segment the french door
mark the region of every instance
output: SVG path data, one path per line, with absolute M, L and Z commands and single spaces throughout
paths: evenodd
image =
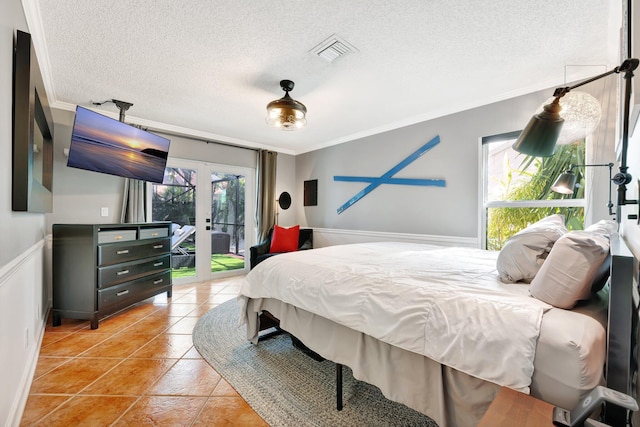
M 255 240 L 254 210 L 253 203 L 255 191 L 253 169 L 210 163 L 179 159 L 168 159 L 163 184 L 153 184 L 150 193 L 150 201 L 153 221 L 171 221 L 173 225 L 172 248 L 172 276 L 174 284 L 189 283 L 245 273 L 249 270 L 248 253 L 245 257 L 245 252 Z

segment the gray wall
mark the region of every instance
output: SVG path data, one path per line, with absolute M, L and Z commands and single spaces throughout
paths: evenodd
M 298 221 L 304 225 L 323 228 L 468 237 L 478 237 L 479 207 L 482 201 L 479 183 L 481 171 L 480 152 L 480 138 L 522 129 L 539 106 L 553 94 L 553 89 L 496 103 L 335 146 L 297 156 L 295 165 L 297 192 L 302 195 L 304 180 L 318 179 L 318 206 L 310 207 L 296 206 Z M 340 214 L 336 209 L 368 185 L 361 183 L 335 182 L 332 178 L 337 175 L 379 177 L 436 135 L 440 136 L 441 142 L 396 175 L 403 178 L 434 178 L 446 180 L 446 187 L 422 187 L 398 185 L 382 185 Z M 593 203 L 603 209 L 589 209 L 589 216 L 606 218 L 607 181 L 600 180 L 593 192 Z M 612 150 L 613 130 L 605 123 L 599 129 L 606 134 L 593 139 L 600 146 L 607 143 L 609 148 L 598 151 L 597 156 L 603 161 L 611 161 L 614 156 Z M 597 98 L 604 85 L 594 85 L 590 90 Z
M 4 265 L 45 237 L 44 215 L 12 212 L 11 207 L 12 155 L 12 106 L 13 54 L 14 38 L 17 30 L 28 32 L 27 26 L 20 0 L 4 0 L 2 4 L 2 13 L 0 13 L 0 237 L 0 266 Z
M 12 110 L 13 50 L 16 30 L 28 31 L 27 25 L 20 0 L 3 0 L 0 15 L 0 350 L 0 425 L 18 425 L 30 383 L 32 371 L 38 354 L 40 338 L 46 316 L 48 299 L 46 282 L 48 278 L 45 258 L 46 246 L 45 215 L 17 212 L 12 212 L 11 205 L 12 160 Z
M 296 211 L 303 206 L 302 193 L 298 193 L 296 185 L 295 174 L 295 170 L 296 160 L 295 156 L 279 153 L 277 157 L 276 192 L 278 198 L 281 193 L 286 191 L 290 194 L 292 199 L 290 208 L 286 210 L 278 209 L 278 225 L 286 227 L 298 224 L 296 217 Z
M 55 223 L 114 223 L 119 221 L 124 178 L 66 167 L 67 158 L 64 154 L 64 149 L 69 148 L 71 132 L 74 119 L 74 112 L 57 109 L 53 109 L 54 123 L 54 173 L 53 196 L 53 212 L 47 215 L 47 232 L 51 234 L 51 225 Z M 109 217 L 101 217 L 101 207 L 109 208 Z

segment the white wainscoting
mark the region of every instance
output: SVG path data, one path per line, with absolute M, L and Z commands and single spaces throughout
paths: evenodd
M 50 244 L 47 244 L 48 239 L 43 239 L 5 265 L 0 268 L 0 335 L 1 339 L 0 362 L 0 385 L 0 426 L 19 426 L 36 366 L 51 298 L 48 283 L 50 275 Z
M 445 246 L 479 247 L 479 239 L 475 238 L 450 236 L 426 235 L 416 234 L 365 231 L 318 228 L 313 228 L 313 242 L 314 248 L 355 243 L 362 243 L 384 241 L 389 241 L 430 244 Z

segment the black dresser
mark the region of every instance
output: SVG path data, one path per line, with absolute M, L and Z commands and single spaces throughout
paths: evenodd
M 154 223 L 110 224 L 97 225 L 89 224 L 53 224 L 53 326 L 60 326 L 62 318 L 87 319 L 91 320 L 91 329 L 97 329 L 99 319 L 140 301 L 164 292 L 170 297 L 172 292 L 171 275 L 171 222 L 156 222 Z

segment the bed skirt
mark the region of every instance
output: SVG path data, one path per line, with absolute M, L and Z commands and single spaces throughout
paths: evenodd
M 250 299 L 247 305 L 247 337 L 255 343 L 259 329 L 258 314 L 265 309 L 280 320 L 280 327 L 301 340 L 306 346 L 326 359 L 345 365 L 352 369 L 355 378 L 378 387 L 387 398 L 404 404 L 434 419 L 440 427 L 455 426 L 476 426 L 499 390 L 498 385 L 481 380 L 447 367 L 421 355 L 398 348 L 306 311 L 274 299 Z

